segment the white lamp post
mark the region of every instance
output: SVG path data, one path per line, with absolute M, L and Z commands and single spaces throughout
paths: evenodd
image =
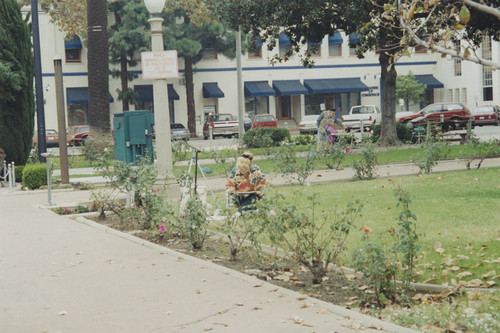
M 153 91 L 155 122 L 155 129 L 157 160 L 158 178 L 163 179 L 173 176 L 172 154 L 172 150 L 170 128 L 170 118 L 168 98 L 167 79 L 155 79 L 153 82 Z M 151 15 L 149 22 L 151 26 L 152 40 L 152 51 L 164 51 L 162 27 L 163 18 L 160 17 L 160 14 L 163 9 L 165 4 L 165 0 L 144 0 L 144 3 Z

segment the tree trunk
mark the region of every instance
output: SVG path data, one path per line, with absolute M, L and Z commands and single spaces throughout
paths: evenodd
M 122 54 L 120 60 L 120 70 L 121 90 L 123 95 L 122 102 L 122 111 L 129 111 L 129 100 L 127 92 L 128 92 L 128 64 L 126 55 Z M 115 21 L 117 26 L 121 26 L 122 20 L 120 15 L 117 8 L 114 12 Z
M 111 144 L 112 140 L 110 130 L 109 84 L 109 63 L 108 46 L 107 23 L 107 0 L 87 0 L 87 7 L 88 29 L 88 91 L 89 95 L 88 108 L 90 131 L 89 137 L 99 148 Z
M 126 93 L 122 96 L 124 96 L 122 100 L 122 110 L 125 111 L 129 111 L 129 101 L 130 101 L 128 97 L 128 66 L 127 57 L 123 54 L 120 60 L 120 71 L 121 87 L 122 93 Z
M 193 73 L 193 59 L 187 55 L 185 58 L 185 70 L 186 90 L 187 112 L 188 117 L 188 121 L 187 125 L 192 137 L 197 137 L 196 130 L 196 117 L 194 96 Z
M 394 64 L 393 57 L 385 52 L 380 52 L 379 61 L 381 68 L 381 78 L 382 84 L 381 89 L 382 111 L 381 134 L 378 143 L 381 145 L 393 145 L 399 142 L 396 129 L 395 115 L 396 103 L 395 93 L 397 73 Z

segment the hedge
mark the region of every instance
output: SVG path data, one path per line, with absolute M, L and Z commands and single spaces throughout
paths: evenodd
M 290 141 L 291 138 L 289 130 L 284 128 L 255 128 L 257 129 L 252 129 L 244 134 L 243 139 L 243 143 L 249 148 L 261 148 L 274 146 L 278 146 L 280 142 L 286 140 Z
M 47 178 L 46 165 L 41 163 L 31 164 L 26 165 L 23 171 L 22 175 L 22 179 L 23 185 L 29 189 L 37 189 L 42 186 L 47 185 Z

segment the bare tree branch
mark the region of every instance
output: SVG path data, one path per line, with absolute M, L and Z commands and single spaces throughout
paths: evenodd
M 491 7 L 471 0 L 463 0 L 463 3 L 468 6 L 475 8 L 478 10 L 496 17 L 500 20 L 500 8 Z

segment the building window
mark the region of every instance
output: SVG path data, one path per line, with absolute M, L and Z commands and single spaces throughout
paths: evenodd
M 217 52 L 213 49 L 204 49 L 202 52 L 202 59 L 205 60 L 217 60 Z
M 313 57 L 320 57 L 321 55 L 321 44 L 317 44 L 312 43 L 308 44 L 308 49 Z
M 279 48 L 279 55 L 282 57 L 286 55 L 289 51 L 291 48 L 291 46 L 289 45 L 281 45 L 280 43 Z
M 284 57 L 291 49 L 291 45 L 289 37 L 283 32 L 281 32 L 279 36 L 279 55 L 280 57 Z
M 460 102 L 460 90 L 461 89 L 457 88 L 456 87 L 455 92 L 454 98 L 455 98 L 454 102 Z
M 462 104 L 467 104 L 467 88 L 462 88 L 461 100 L 460 102 L 464 103 Z
M 76 34 L 69 39 L 65 39 L 65 59 L 66 63 L 72 63 L 78 62 L 79 64 L 82 60 L 81 61 L 81 56 L 82 46 L 80 38 L 79 38 Z
M 342 47 L 343 39 L 340 33 L 341 32 L 336 31 L 333 35 L 328 35 L 328 40 L 329 56 L 342 56 Z
M 415 53 L 420 53 L 418 54 L 427 53 L 427 48 L 425 46 L 421 45 L 417 45 L 416 47 L 415 45 Z
M 448 94 L 447 101 L 449 102 L 453 102 L 453 89 L 448 89 Z
M 248 54 L 248 58 L 251 59 L 258 59 L 262 58 L 262 46 L 257 45 L 255 48 L 249 49 Z
M 338 44 L 329 44 L 329 56 L 342 56 L 342 44 L 340 44 L 336 43 Z
M 349 55 L 356 55 L 356 53 L 359 49 L 360 47 L 358 43 L 359 43 L 359 37 L 357 34 L 351 33 L 349 36 Z
M 482 74 L 483 82 L 483 101 L 493 101 L 493 83 L 492 68 L 489 66 L 483 66 Z M 481 46 L 482 57 L 485 59 L 490 60 L 492 59 L 492 45 L 490 36 L 484 36 Z

